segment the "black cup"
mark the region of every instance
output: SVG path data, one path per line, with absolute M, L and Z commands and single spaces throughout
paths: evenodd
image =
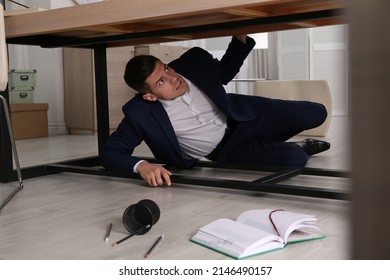
M 145 199 L 140 201 L 136 204 L 131 205 L 124 211 L 122 219 L 124 225 L 127 230 L 131 233 L 137 232 L 137 235 L 142 235 L 149 231 L 154 224 L 156 224 L 160 217 L 160 210 L 157 204 L 153 200 Z M 149 227 L 144 229 L 139 232 L 137 231 L 149 225 Z

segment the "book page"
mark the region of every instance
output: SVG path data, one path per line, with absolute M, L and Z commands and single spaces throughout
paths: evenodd
M 219 251 L 226 252 L 237 257 L 241 257 L 246 252 L 252 252 L 253 250 L 258 253 L 263 252 L 262 246 L 266 244 L 265 249 L 268 250 L 283 247 L 283 241 L 280 237 L 249 226 L 232 220 L 223 218 L 224 219 L 219 219 L 199 229 L 198 233 L 193 236 L 192 240 L 206 245 Z M 271 242 L 271 245 L 266 243 Z
M 297 243 L 299 242 L 312 240 L 316 239 L 325 238 L 326 236 L 321 234 L 317 231 L 315 232 L 312 230 L 307 230 L 305 229 L 301 230 L 299 229 L 292 232 L 291 233 L 288 237 L 287 243 Z
M 289 235 L 295 230 L 305 228 L 317 229 L 316 224 L 317 219 L 313 215 L 301 214 L 292 212 L 284 211 L 278 211 L 273 213 L 272 214 L 272 219 L 282 238 L 287 242 Z M 250 210 L 243 213 L 237 218 L 237 222 L 238 222 L 254 227 L 273 234 L 277 234 L 277 233 L 272 224 L 269 216 L 272 210 L 273 209 L 260 209 L 256 210 Z

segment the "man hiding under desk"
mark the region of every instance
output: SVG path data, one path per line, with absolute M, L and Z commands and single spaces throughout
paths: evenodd
M 327 111 L 322 104 L 305 101 L 291 101 L 239 94 L 226 93 L 223 86 L 229 83 L 239 71 L 244 61 L 255 45 L 255 41 L 247 35 L 232 36 L 230 44 L 221 60 L 213 58 L 211 54 L 198 47 L 192 48 L 177 59 L 165 65 L 158 58 L 148 55 L 136 56 L 127 63 L 124 78 L 127 84 L 139 93 L 123 106 L 124 118 L 114 133 L 109 137 L 102 154 L 102 165 L 120 175 L 130 177 L 137 173 L 151 186 L 171 185 L 171 172 L 162 166 L 147 162 L 132 155 L 134 149 L 144 141 L 149 147 L 156 159 L 164 163 L 182 168 L 191 168 L 199 160 L 204 158 L 221 163 L 241 163 L 259 165 L 303 167 L 311 156 L 329 149 L 330 143 L 310 138 L 297 142 L 285 142 L 300 132 L 322 125 L 327 116 Z

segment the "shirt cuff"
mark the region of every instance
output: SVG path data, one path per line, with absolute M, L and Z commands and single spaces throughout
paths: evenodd
M 139 161 L 134 165 L 133 170 L 134 173 L 138 173 L 137 168 L 140 163 L 145 161 L 146 160 L 141 160 Z

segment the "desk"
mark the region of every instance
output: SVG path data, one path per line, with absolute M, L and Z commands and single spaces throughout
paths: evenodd
M 94 49 L 99 155 L 109 135 L 107 87 L 106 48 L 115 46 L 154 43 L 215 37 L 236 34 L 245 34 L 345 23 L 344 15 L 345 1 L 341 0 L 200 0 L 193 1 L 165 0 L 145 1 L 141 0 L 112 0 L 86 5 L 28 13 L 6 17 L 5 22 L 7 43 L 15 44 L 36 45 L 46 48 L 65 47 L 81 47 Z M 242 188 L 274 192 L 288 192 L 292 194 L 337 198 L 341 197 L 334 192 L 311 190 L 301 190 L 293 191 L 289 185 L 279 190 L 272 183 L 302 173 L 301 169 L 295 170 L 277 170 L 277 174 L 250 183 L 242 182 L 224 182 L 211 180 L 177 177 L 176 181 L 221 187 L 232 185 Z M 43 166 L 24 170 L 24 178 L 55 172 L 69 171 L 102 174 L 102 170 L 88 168 L 99 164 L 97 159 L 88 159 L 65 164 Z M 0 154 L 3 154 L 0 175 L 2 181 L 12 180 L 15 176 L 6 176 L 6 170 L 12 170 L 12 160 L 5 138 L 0 145 Z M 320 174 L 326 176 L 345 176 L 344 172 L 321 171 Z M 305 169 L 305 171 L 314 174 L 319 171 Z M 3 133 L 5 128 L 0 123 Z
M 232 35 L 233 32 L 242 33 L 254 33 L 344 23 L 344 16 L 337 11 L 345 7 L 345 0 L 202 0 L 192 1 L 170 0 L 157 0 L 151 1 L 135 0 L 131 1 L 121 0 L 112 0 L 104 2 L 58 9 L 29 13 L 6 17 L 5 21 L 7 42 L 40 45 L 44 47 L 73 46 L 92 46 L 100 43 L 106 45 L 152 43 Z

